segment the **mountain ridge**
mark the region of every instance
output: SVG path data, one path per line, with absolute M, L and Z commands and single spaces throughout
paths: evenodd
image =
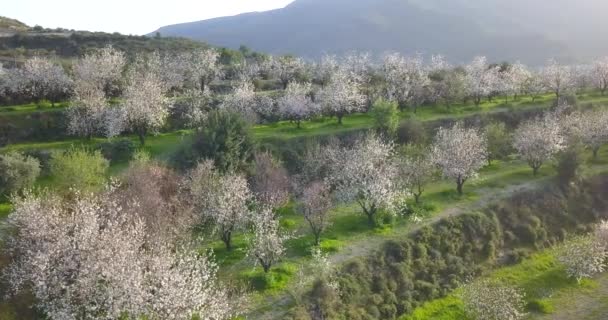
M 549 57 L 571 62 L 589 58 L 594 52 L 581 52 L 575 49 L 579 46 L 597 47 L 595 51 L 608 50 L 608 46 L 601 46 L 592 42 L 572 41 L 576 46 L 570 45 L 569 39 L 554 37 L 550 36 L 547 31 L 554 22 L 547 22 L 547 28 L 538 27 L 539 22 L 526 23 L 529 13 L 517 13 L 523 10 L 501 0 L 488 0 L 488 4 L 475 0 L 296 0 L 284 8 L 261 12 L 248 13 L 162 27 L 156 31 L 165 36 L 182 36 L 220 46 L 235 48 L 245 45 L 255 50 L 275 54 L 294 54 L 309 58 L 317 58 L 324 53 L 343 53 L 348 51 L 359 50 L 380 54 L 386 51 L 397 51 L 409 54 L 418 52 L 426 55 L 443 54 L 455 62 L 464 62 L 479 54 L 487 55 L 493 61 L 518 60 L 531 64 L 541 64 Z M 529 0 L 537 5 L 548 0 Z M 514 0 L 519 5 L 525 4 L 525 0 Z M 581 0 L 590 4 L 594 0 Z M 499 9 L 491 11 L 493 6 Z

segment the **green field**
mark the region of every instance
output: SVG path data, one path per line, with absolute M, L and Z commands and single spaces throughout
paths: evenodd
M 340 205 L 333 210 L 331 227 L 322 235 L 321 249 L 328 254 L 331 261 L 338 265 L 353 258 L 370 254 L 386 240 L 399 239 L 424 226 L 446 217 L 481 209 L 490 204 L 524 190 L 536 188 L 548 182 L 555 173 L 553 166 L 548 163 L 542 167 L 538 175 L 534 178 L 528 165 L 514 157 L 506 161 L 497 161 L 481 170 L 479 177 L 466 183 L 464 195 L 458 196 L 453 182 L 439 179 L 427 186 L 420 205 L 411 204 L 422 220 L 416 221 L 400 218 L 389 224 L 384 224 L 378 227 L 370 227 L 356 205 Z M 282 312 L 289 308 L 291 301 L 287 292 L 292 285 L 300 267 L 305 269 L 310 260 L 313 238 L 304 219 L 294 211 L 294 203 L 280 209 L 281 225 L 294 235 L 288 242 L 287 256 L 266 276 L 259 268 L 253 269 L 250 261 L 245 259 L 246 239 L 241 233 L 234 236 L 234 249 L 229 252 L 224 249 L 222 242 L 210 238 L 203 249 L 211 248 L 220 266 L 220 278 L 240 280 L 253 290 L 252 299 L 254 317 L 269 312 Z M 253 131 L 257 141 L 278 144 L 288 144 L 290 139 L 329 136 L 372 128 L 373 121 L 368 114 L 356 114 L 344 118 L 344 125 L 338 125 L 336 120 L 331 118 L 321 118 L 305 122 L 299 130 L 292 123 L 284 122 L 254 126 Z M 557 304 L 548 300 L 539 293 L 532 292 L 535 287 L 545 287 L 556 292 L 574 287 L 570 280 L 561 279 L 551 251 L 537 255 L 520 265 L 499 270 L 491 276 L 502 278 L 531 290 L 528 298 L 548 308 L 556 308 Z M 533 102 L 528 97 L 506 104 L 500 99 L 477 106 L 469 105 L 456 105 L 449 109 L 439 106 L 421 107 L 416 114 L 408 110 L 399 113 L 402 120 L 413 118 L 425 122 L 447 119 L 458 119 L 480 114 L 519 112 L 532 109 L 547 109 L 551 104 L 554 96 L 546 95 Z M 431 302 L 420 308 L 408 319 L 462 319 L 462 305 L 455 294 L 445 298 Z M 165 162 L 180 145 L 192 135 L 192 131 L 182 130 L 177 132 L 162 133 L 147 139 L 144 149 L 157 159 Z M 108 139 L 95 138 L 90 140 L 82 139 L 73 139 L 49 142 L 30 142 L 14 144 L 4 147 L 0 152 L 34 150 L 60 150 L 75 146 L 92 147 Z M 587 175 L 608 171 L 608 148 L 602 148 L 598 161 L 588 161 Z M 24 115 L 30 112 L 42 112 L 34 105 L 15 106 L 5 113 L 0 110 L 0 114 Z M 591 94 L 578 97 L 580 104 L 608 105 L 608 99 Z M 118 175 L 128 163 L 116 163 L 110 169 L 109 175 Z M 0 203 L 0 219 L 10 212 L 10 204 Z M 39 180 L 39 186 L 52 186 L 52 177 Z M 595 282 L 590 280 L 586 285 L 591 289 Z M 279 307 L 275 306 L 278 301 L 288 302 Z M 135 142 L 137 137 L 128 136 Z M 61 110 L 57 107 L 50 110 Z

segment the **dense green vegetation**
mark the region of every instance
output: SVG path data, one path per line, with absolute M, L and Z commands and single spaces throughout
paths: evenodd
M 340 284 L 341 296 L 336 296 L 325 282 L 318 282 L 313 290 L 311 299 L 332 319 L 362 319 L 373 318 L 392 319 L 412 312 L 425 301 L 445 296 L 464 280 L 482 272 L 484 268 L 497 263 L 517 263 L 535 250 L 549 246 L 566 238 L 569 234 L 579 232 L 605 216 L 607 203 L 603 196 L 607 186 L 605 177 L 585 184 L 576 189 L 562 190 L 558 189 L 524 193 L 495 205 L 481 213 L 469 213 L 442 220 L 431 226 L 424 227 L 405 240 L 386 242 L 382 250 L 367 257 L 347 263 L 338 273 L 337 280 Z M 531 294 L 529 308 L 548 308 L 540 296 Z M 563 273 L 561 278 L 546 280 L 554 289 L 571 283 Z M 523 288 L 530 290 L 538 288 L 538 284 L 529 283 Z M 507 280 L 508 271 L 495 276 Z M 552 259 L 543 263 L 553 263 L 553 270 L 560 270 Z M 439 307 L 451 306 L 446 301 L 440 301 Z M 458 316 L 451 311 L 454 307 L 447 307 L 447 314 Z M 534 274 L 525 273 L 532 282 Z M 519 279 L 523 284 L 525 279 Z
M 586 279 L 579 283 L 575 280 L 567 277 L 564 268 L 556 259 L 555 250 L 548 249 L 527 258 L 517 265 L 501 268 L 484 276 L 504 283 L 514 285 L 524 289 L 528 310 L 532 319 L 551 318 L 555 314 L 574 307 L 573 301 L 581 301 L 585 295 L 605 295 L 605 274 L 594 279 Z M 455 292 L 443 298 L 434 300 L 424 304 L 415 310 L 411 315 L 402 317 L 401 320 L 416 320 L 435 319 L 439 320 L 466 319 L 463 308 L 463 304 L 457 292 Z M 598 305 L 591 308 L 598 316 L 600 310 L 606 311 L 606 305 Z

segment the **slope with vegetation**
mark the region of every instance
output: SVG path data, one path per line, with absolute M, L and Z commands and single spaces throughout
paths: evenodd
M 5 125 L 18 129 L 35 124 L 38 116 L 53 114 L 64 124 L 34 127 L 30 136 L 12 136 L 0 153 L 1 191 L 6 200 L 0 208 L 7 229 L 2 261 L 7 277 L 1 288 L 13 294 L 0 308 L 6 317 L 34 313 L 30 318 L 58 318 L 67 313 L 90 318 L 147 317 L 151 318 L 194 317 L 222 319 L 243 315 L 253 318 L 395 318 L 410 314 L 430 300 L 450 295 L 463 281 L 563 241 L 571 235 L 584 233 L 605 216 L 605 178 L 608 135 L 605 89 L 606 59 L 598 59 L 593 68 L 581 69 L 550 62 L 538 72 L 519 64 L 490 64 L 481 56 L 465 66 L 450 66 L 439 56 L 426 63 L 421 58 L 392 54 L 376 65 L 365 54 L 331 57 L 313 65 L 294 57 L 265 57 L 241 49 L 241 59 L 222 60 L 222 52 L 214 49 L 129 55 L 111 46 L 78 57 L 67 70 L 50 59 L 34 58 L 0 74 L 5 100 L 33 103 L 8 107 Z M 58 135 L 40 139 L 47 131 Z

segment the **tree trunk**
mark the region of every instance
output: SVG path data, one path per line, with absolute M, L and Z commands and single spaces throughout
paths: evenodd
M 368 209 L 365 206 L 362 202 L 358 202 L 360 206 L 363 210 L 368 219 L 368 224 L 369 222 L 370 226 L 374 226 L 376 225 L 374 217 L 377 210 L 375 206 L 375 205 Z
M 538 173 L 538 171 L 540 168 L 540 166 L 533 166 L 533 176 L 536 177 Z
M 368 218 L 368 222 L 371 226 L 375 226 L 376 222 L 375 224 L 374 213 L 376 212 L 371 212 L 373 213 L 366 213 L 366 214 Z
M 592 149 L 593 155 L 593 159 L 597 159 L 598 154 L 599 150 L 599 147 L 595 147 Z
M 463 186 L 466 180 L 461 178 L 462 177 L 458 177 L 457 180 L 457 191 L 459 195 L 462 195 L 463 193 Z
M 200 88 L 202 93 L 204 93 L 206 87 L 206 83 L 204 78 L 202 76 L 200 79 Z
M 271 267 L 271 263 L 267 263 L 267 262 L 260 258 L 258 258 L 258 260 L 263 269 L 265 274 L 267 274 L 269 271 Z
M 145 134 L 141 132 L 139 132 L 138 135 L 141 147 L 142 146 L 146 145 L 145 144 Z
M 296 121 L 297 129 L 299 129 L 301 128 L 301 120 L 298 120 Z
M 229 231 L 222 233 L 221 240 L 223 241 L 225 245 L 227 250 L 230 251 L 232 250 L 231 237 L 231 232 Z
M 320 232 L 313 232 L 314 237 L 315 239 L 315 243 L 314 241 L 315 246 L 319 246 L 320 244 Z
M 341 125 L 343 124 L 343 121 L 342 120 L 344 115 L 340 113 L 336 115 L 338 120 L 338 124 Z

